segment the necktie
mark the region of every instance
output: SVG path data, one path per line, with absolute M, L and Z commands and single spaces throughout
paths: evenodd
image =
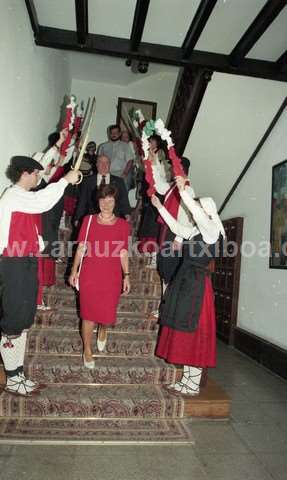
M 100 183 L 100 186 L 106 185 L 106 179 L 105 175 L 103 175 Z

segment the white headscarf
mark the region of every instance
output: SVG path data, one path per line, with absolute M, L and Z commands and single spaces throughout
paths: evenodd
M 204 197 L 199 199 L 201 205 L 203 209 L 211 218 L 217 226 L 219 230 L 223 237 L 224 239 L 226 236 L 224 228 L 224 227 L 220 218 L 218 214 L 216 205 L 214 201 L 211 197 Z

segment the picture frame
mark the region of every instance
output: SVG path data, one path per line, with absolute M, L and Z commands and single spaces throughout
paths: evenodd
M 132 109 L 137 110 L 141 110 L 146 120 L 156 119 L 157 106 L 156 102 L 142 100 L 122 97 L 119 97 L 118 99 L 116 123 L 120 126 L 122 131 L 127 129 L 133 138 L 134 136 L 134 128 L 130 116 L 130 112 Z
M 270 268 L 287 269 L 287 159 L 273 166 L 272 171 L 272 183 L 271 206 L 270 242 L 270 249 L 269 266 Z

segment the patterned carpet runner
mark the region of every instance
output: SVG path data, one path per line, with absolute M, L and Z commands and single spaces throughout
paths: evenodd
M 181 396 L 170 392 L 164 387 L 175 380 L 176 371 L 174 367 L 167 364 L 154 356 L 158 328 L 156 322 L 150 319 L 148 314 L 158 306 L 160 295 L 160 286 L 157 273 L 146 266 L 146 261 L 143 257 L 133 258 L 131 265 L 132 293 L 127 297 L 122 297 L 118 310 L 118 320 L 116 326 L 110 329 L 106 349 L 102 354 L 98 352 L 96 346 L 96 333 L 94 337 L 94 347 L 96 367 L 93 371 L 84 368 L 81 355 L 82 351 L 82 344 L 79 332 L 80 319 L 77 314 L 77 299 L 72 289 L 65 285 L 64 278 L 66 264 L 59 264 L 57 273 L 58 284 L 45 292 L 45 300 L 53 309 L 49 311 L 41 311 L 37 313 L 34 326 L 30 331 L 26 353 L 26 360 L 29 376 L 46 385 L 39 395 L 26 398 L 10 395 L 4 392 L 0 395 L 0 443 L 91 443 L 193 443 L 189 430 L 185 426 L 183 418 L 184 410 L 184 402 Z

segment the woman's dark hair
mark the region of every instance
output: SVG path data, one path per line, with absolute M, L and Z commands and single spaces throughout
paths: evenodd
M 103 199 L 109 196 L 113 197 L 116 200 L 118 193 L 118 191 L 116 187 L 112 185 L 103 185 L 102 187 L 101 185 L 97 191 L 97 201 L 100 201 L 98 200 Z
M 114 198 L 116 202 L 118 191 L 116 187 L 112 185 L 103 185 L 98 188 L 96 192 L 95 201 L 96 209 L 96 213 L 98 213 L 100 212 L 99 203 L 100 199 L 103 199 L 110 196 Z
M 168 157 L 167 145 L 166 141 L 163 141 L 159 135 L 155 134 L 154 134 L 149 137 L 149 141 L 154 140 L 156 141 L 157 145 L 157 151 L 159 150 L 163 150 L 166 157 L 167 159 Z
M 14 184 L 16 184 L 20 179 L 23 173 L 26 172 L 30 174 L 36 169 L 33 167 L 21 167 L 10 164 L 7 169 L 6 171 L 6 175 L 9 180 Z
M 60 136 L 59 132 L 55 132 L 51 133 L 48 137 L 48 143 L 50 148 L 55 145 L 60 138 Z
M 186 157 L 182 157 L 181 159 L 181 163 L 184 171 L 186 175 L 188 175 L 190 164 L 190 160 Z

